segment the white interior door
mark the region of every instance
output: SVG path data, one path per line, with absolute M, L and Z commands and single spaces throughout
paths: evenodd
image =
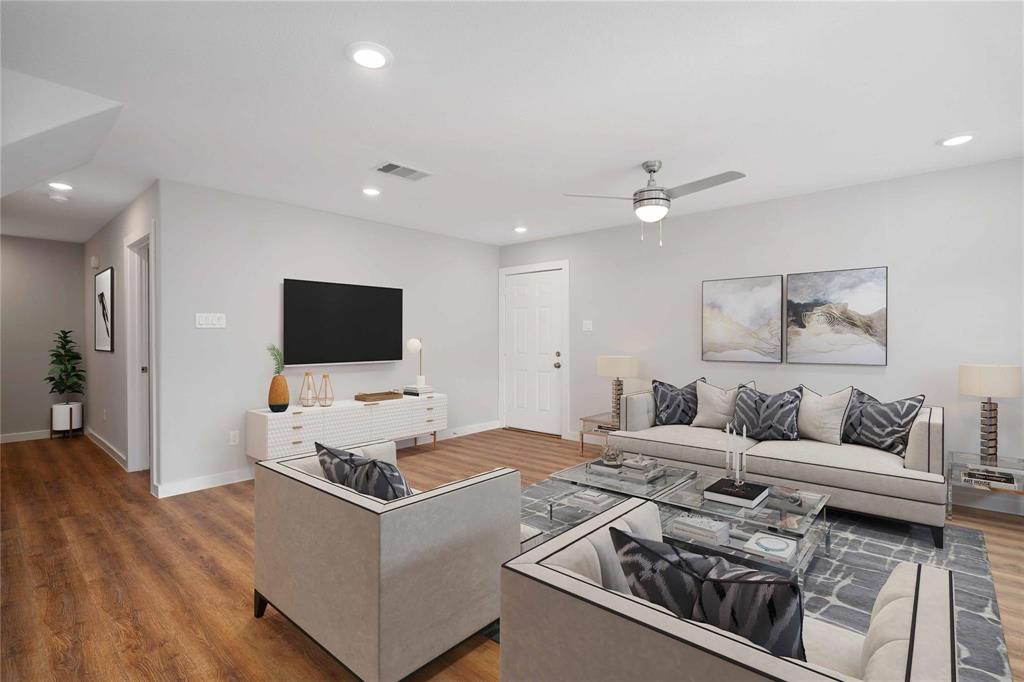
M 567 277 L 564 269 L 510 274 L 503 276 L 504 315 L 503 336 L 504 388 L 505 425 L 510 427 L 561 435 L 563 427 L 563 394 L 566 377 L 564 324 Z
M 139 441 L 142 446 L 142 456 L 138 465 L 139 469 L 149 469 L 151 464 L 150 438 L 152 417 L 150 395 L 150 308 L 149 304 L 150 296 L 150 251 L 148 245 L 139 253 L 139 308 L 138 313 L 139 335 L 138 353 L 140 378 L 136 399 L 142 403 L 141 416 L 139 422 L 140 436 Z

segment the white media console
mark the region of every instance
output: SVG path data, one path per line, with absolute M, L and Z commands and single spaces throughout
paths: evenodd
M 437 431 L 447 428 L 447 395 L 435 393 L 425 396 L 405 396 L 400 399 L 371 402 L 348 400 L 336 401 L 329 407 L 304 407 L 292 405 L 284 412 L 274 413 L 268 409 L 250 410 L 246 416 L 246 455 L 251 458 L 261 460 L 315 452 L 314 442 L 339 447 L 378 440 L 397 440 L 432 434 L 436 446 Z

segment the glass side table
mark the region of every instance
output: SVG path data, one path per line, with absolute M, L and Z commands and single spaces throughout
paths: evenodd
M 996 494 L 1024 495 L 1024 458 L 1020 457 L 1001 455 L 995 458 L 972 453 L 954 451 L 949 453 L 947 464 L 947 517 L 952 515 L 953 488 L 968 489 Z M 963 475 L 971 472 L 981 474 L 973 481 L 966 481 Z
M 607 436 L 610 431 L 619 430 L 619 423 L 613 419 L 611 411 L 580 418 L 580 452 L 581 456 L 585 454 L 584 447 L 584 441 L 585 435 L 595 435 L 604 439 L 607 444 Z

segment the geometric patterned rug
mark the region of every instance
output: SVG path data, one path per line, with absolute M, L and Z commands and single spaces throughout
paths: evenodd
M 954 603 L 957 643 L 958 677 L 959 682 L 1013 682 L 983 532 L 947 524 L 943 550 L 935 549 L 929 530 L 923 526 L 829 510 L 829 521 L 833 523 L 830 556 L 819 550 L 805 574 L 804 589 L 805 614 L 860 633 L 866 632 L 874 600 L 894 566 L 901 560 L 933 565 L 954 572 Z M 549 509 L 549 501 L 560 500 L 579 488 L 568 482 L 548 479 L 523 489 L 521 521 L 543 532 L 525 547 L 536 545 L 592 517 L 594 513 L 564 504 Z M 488 635 L 499 639 L 496 626 Z

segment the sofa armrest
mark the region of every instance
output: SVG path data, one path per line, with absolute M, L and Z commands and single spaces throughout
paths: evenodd
M 942 407 L 936 406 L 924 406 L 918 415 L 910 431 L 907 448 L 904 454 L 904 466 L 910 469 L 935 473 L 945 477 L 944 427 L 944 411 Z
M 655 423 L 655 404 L 652 390 L 623 394 L 620 399 L 620 430 L 635 431 L 651 428 Z

